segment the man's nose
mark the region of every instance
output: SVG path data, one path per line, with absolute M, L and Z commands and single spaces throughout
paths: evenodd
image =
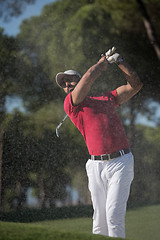
M 66 87 L 69 87 L 69 83 L 67 81 L 66 83 Z

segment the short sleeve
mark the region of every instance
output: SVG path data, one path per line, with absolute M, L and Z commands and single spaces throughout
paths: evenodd
M 104 97 L 106 97 L 111 101 L 109 102 L 113 102 L 111 103 L 116 107 L 120 106 L 119 105 L 117 95 L 117 90 L 116 89 L 114 90 L 109 92 L 105 92 L 104 95 Z
M 64 109 L 67 115 L 69 116 L 73 115 L 77 115 L 79 111 L 79 106 L 81 105 L 75 106 L 73 106 L 71 99 L 71 93 L 69 93 L 66 97 L 64 103 Z

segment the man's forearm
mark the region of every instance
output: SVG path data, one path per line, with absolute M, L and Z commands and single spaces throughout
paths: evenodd
M 127 81 L 127 84 L 125 85 L 123 85 L 117 88 L 117 94 L 118 102 L 120 105 L 126 102 L 130 99 L 141 89 L 143 85 L 138 75 L 137 74 L 129 64 L 124 61 L 118 65 L 119 67 L 123 72 Z
M 130 84 L 133 89 L 141 89 L 142 85 L 143 85 L 138 75 L 134 69 L 125 61 L 121 62 L 118 66 L 122 71 L 123 72 L 128 84 Z
M 99 63 L 99 62 L 97 63 L 88 69 L 88 70 L 83 76 L 81 80 L 81 83 L 85 85 L 92 85 L 95 80 L 101 75 L 102 71 L 104 71 L 103 68 L 103 63 Z
M 88 69 L 88 70 L 83 76 L 75 88 L 72 93 L 72 101 L 74 105 L 77 105 L 83 101 L 88 94 L 90 90 L 92 85 L 96 79 L 100 76 L 102 72 L 106 70 L 107 66 L 107 62 L 105 58 L 106 57 L 102 58 L 94 65 Z

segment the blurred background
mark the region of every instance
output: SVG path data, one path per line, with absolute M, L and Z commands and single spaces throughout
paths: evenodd
M 85 164 L 89 156 L 82 136 L 68 118 L 60 128 L 60 138 L 56 138 L 55 129 L 65 115 L 63 104 L 65 96 L 62 90 L 55 84 L 55 76 L 58 72 L 73 69 L 84 74 L 91 65 L 95 64 L 103 53 L 115 45 L 118 51 L 138 73 L 144 85 L 143 89 L 126 104 L 117 109 L 119 115 L 123 123 L 135 157 L 135 178 L 132 185 L 128 206 L 137 206 L 160 203 L 160 163 L 159 159 L 160 151 L 160 51 L 160 2 L 156 0 L 78 0 L 61 0 L 57 1 L 49 0 L 2 0 L 0 12 L 0 207 L 0 211 L 22 210 L 28 208 L 47 208 L 77 205 L 91 205 L 90 196 L 88 191 Z M 92 89 L 92 93 L 102 92 L 114 89 L 125 82 L 121 71 L 114 65 L 109 65 L 108 70 L 95 83 Z

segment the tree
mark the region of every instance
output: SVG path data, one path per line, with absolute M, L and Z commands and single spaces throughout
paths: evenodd
M 152 99 L 159 101 L 159 77 L 160 72 L 159 63 L 152 48 L 149 41 L 141 18 L 141 13 L 135 0 L 129 1 L 125 0 L 121 1 L 101 0 L 87 1 L 78 1 L 64 0 L 66 1 L 56 2 L 51 5 L 44 8 L 42 13 L 39 17 L 35 17 L 23 22 L 21 26 L 21 31 L 18 37 L 22 44 L 23 50 L 29 59 L 41 65 L 43 71 L 47 73 L 49 77 L 53 82 L 53 88 L 57 95 L 54 101 L 59 102 L 59 106 L 62 105 L 62 96 L 61 92 L 57 87 L 54 80 L 56 73 L 63 70 L 73 68 L 83 74 L 91 65 L 97 61 L 101 54 L 113 45 L 113 42 L 117 47 L 117 51 L 122 52 L 124 58 L 128 59 L 128 61 L 134 67 L 141 77 L 144 83 L 144 87 L 141 94 L 136 96 L 127 104 L 122 107 L 120 112 L 124 120 L 129 120 L 129 124 L 128 131 L 132 133 L 130 138 L 134 139 L 135 143 L 137 141 L 135 125 L 136 116 L 139 111 L 144 112 L 143 106 L 146 100 Z M 123 76 L 116 66 L 109 66 L 108 71 L 105 76 L 103 76 L 93 85 L 92 92 L 101 92 L 105 89 L 109 90 L 115 88 L 119 85 L 124 83 Z M 153 6 L 152 12 L 156 12 L 155 18 L 158 19 L 158 14 L 155 10 L 157 6 Z M 129 114 L 126 119 L 124 112 Z M 156 25 L 159 26 L 159 20 Z M 133 142 L 132 146 L 135 147 Z
M 6 193 L 9 188 L 10 190 L 10 195 L 8 201 L 11 208 L 15 199 L 16 201 L 18 210 L 22 208 L 24 203 L 25 203 L 27 187 L 30 185 L 28 172 L 33 168 L 33 164 L 30 151 L 32 144 L 34 147 L 34 140 L 29 137 L 24 136 L 22 130 L 23 125 L 22 124 L 22 119 L 25 117 L 17 112 L 13 116 L 11 115 L 8 116 L 8 125 L 5 130 L 3 144 L 4 145 L 3 150 L 3 158 L 2 177 L 3 175 L 2 185 L 3 207 L 6 205 Z
M 0 211 L 2 208 L 2 201 L 1 197 L 2 189 L 2 160 L 3 146 L 3 128 L 1 129 L 0 138 Z
M 3 141 L 3 134 L 5 131 L 6 123 L 5 125 L 6 117 L 6 97 L 8 96 L 12 97 L 16 96 L 23 97 L 25 101 L 25 108 L 27 109 L 32 108 L 32 110 L 38 109 L 42 105 L 46 104 L 53 98 L 52 91 L 52 83 L 47 77 L 41 70 L 40 66 L 33 66 L 30 61 L 23 57 L 20 51 L 20 47 L 17 40 L 14 38 L 3 35 L 3 30 L 0 33 L 0 45 L 1 49 L 0 58 L 0 67 L 1 65 L 0 74 L 0 81 L 1 85 L 0 94 L 0 117 L 1 115 L 0 122 L 1 149 L 0 156 L 1 156 L 0 161 L 0 177 L 2 170 L 2 163 L 3 147 L 2 149 Z M 0 208 L 2 208 L 1 203 L 1 188 L 2 182 L 0 179 Z
M 72 0 L 56 1 L 51 5 L 45 7 L 39 17 L 34 17 L 23 22 L 21 26 L 21 31 L 16 41 L 18 45 L 18 52 L 16 49 L 16 57 L 10 66 L 9 77 L 14 76 L 10 90 L 23 98 L 25 106 L 27 110 L 26 114 L 30 117 L 30 128 L 39 133 L 38 140 L 38 146 L 31 148 L 36 154 L 34 168 L 41 183 L 39 187 L 43 205 L 45 201 L 45 197 L 54 199 L 50 193 L 53 192 L 55 197 L 59 190 L 52 191 L 55 184 L 55 178 L 59 179 L 59 172 L 65 174 L 65 169 L 67 166 L 62 164 L 62 169 L 59 169 L 57 174 L 51 183 L 46 174 L 47 170 L 46 164 L 50 164 L 51 157 L 48 158 L 43 154 L 47 148 L 47 155 L 52 156 L 54 160 L 51 169 L 56 172 L 56 167 L 54 167 L 57 157 L 64 163 L 66 159 L 70 162 L 70 166 L 76 166 L 79 154 L 82 150 L 81 136 L 76 136 L 75 128 L 67 125 L 68 130 L 63 125 L 63 141 L 54 138 L 53 136 L 56 125 L 62 118 L 64 113 L 62 105 L 62 99 L 64 95 L 61 90 L 57 87 L 54 79 L 57 72 L 67 69 L 73 68 L 83 74 L 87 69 L 99 59 L 100 55 L 114 44 L 117 46 L 117 50 L 131 63 L 144 81 L 144 88 L 142 93 L 134 97 L 132 101 L 122 107 L 119 111 L 124 121 L 129 119 L 128 131 L 133 132 L 131 138 L 137 141 L 137 134 L 135 126 L 135 120 L 138 112 L 144 111 L 143 107 L 146 100 L 151 99 L 159 100 L 159 79 L 160 69 L 154 52 L 148 40 L 137 3 L 133 0 L 128 2 L 127 0 L 118 1 L 104 0 L 84 0 L 78 1 Z M 99 92 L 112 89 L 123 83 L 123 75 L 116 66 L 109 66 L 106 75 L 104 75 L 93 85 L 92 92 Z M 81 161 L 84 166 L 84 159 L 87 155 L 85 151 Z M 48 119 L 52 122 L 52 127 L 49 127 Z M 32 132 L 28 130 L 28 134 L 32 137 Z M 59 146 L 63 146 L 63 155 L 61 155 L 62 148 Z M 155 7 L 153 7 L 151 12 L 155 12 Z M 65 154 L 66 149 L 68 153 L 67 157 Z M 58 183 L 63 188 L 64 184 Z M 54 106 L 51 111 L 50 105 Z M 54 147 L 54 151 L 49 149 Z M 158 20 L 157 27 L 160 24 Z M 155 18 L 158 19 L 158 14 Z
M 159 202 L 160 192 L 160 181 L 159 174 L 160 164 L 158 160 L 159 152 L 159 144 L 160 131 L 159 127 L 155 128 L 142 126 L 137 124 L 136 129 L 136 133 L 138 141 L 137 144 L 134 149 L 135 157 L 136 161 L 135 164 L 136 164 L 135 171 L 135 177 L 131 190 L 130 204 L 135 205 L 150 203 L 154 204 L 158 202 Z
M 141 11 L 144 24 L 146 30 L 150 43 L 153 47 L 157 56 L 157 57 L 160 61 L 160 46 L 157 35 L 156 36 L 156 31 L 153 25 L 149 15 L 145 6 L 145 5 L 142 0 L 137 0 L 137 4 L 139 5 L 140 11 Z
M 9 207 L 13 208 L 13 203 L 16 198 L 16 208 L 21 209 L 25 204 L 27 191 L 29 187 L 36 189 L 37 196 L 40 202 L 39 206 L 45 207 L 47 202 L 50 206 L 54 205 L 57 199 L 64 200 L 66 192 L 66 184 L 68 184 L 70 180 L 65 171 L 65 167 L 67 163 L 65 156 L 65 149 L 66 141 L 63 141 L 60 146 L 56 137 L 55 132 L 51 131 L 53 124 L 48 119 L 46 120 L 43 116 L 39 114 L 39 126 L 35 125 L 37 120 L 35 116 L 27 116 L 16 111 L 13 115 L 8 115 L 8 126 L 5 131 L 4 138 L 3 161 L 3 180 L 2 189 L 3 201 L 5 208 Z M 10 190 L 10 196 L 7 197 L 8 190 Z M 45 128 L 43 125 L 45 120 Z M 38 129 L 40 125 L 42 129 Z
M 3 32 L 1 28 L 0 33 L 0 46 L 1 50 L 0 55 L 0 67 L 1 65 L 0 74 L 0 83 L 1 87 L 0 92 L 0 139 L 1 143 L 0 152 L 0 209 L 2 209 L 2 207 L 1 202 L 2 202 L 1 198 L 2 180 L 1 181 L 2 175 L 1 176 L 2 170 L 2 166 L 3 142 L 4 124 L 6 112 L 5 104 L 6 98 L 6 96 L 13 94 L 13 90 L 15 86 L 15 83 L 13 79 L 15 78 L 15 63 L 14 65 L 15 60 L 15 56 L 17 49 L 18 48 L 14 38 L 10 38 L 6 36 L 3 35 Z

